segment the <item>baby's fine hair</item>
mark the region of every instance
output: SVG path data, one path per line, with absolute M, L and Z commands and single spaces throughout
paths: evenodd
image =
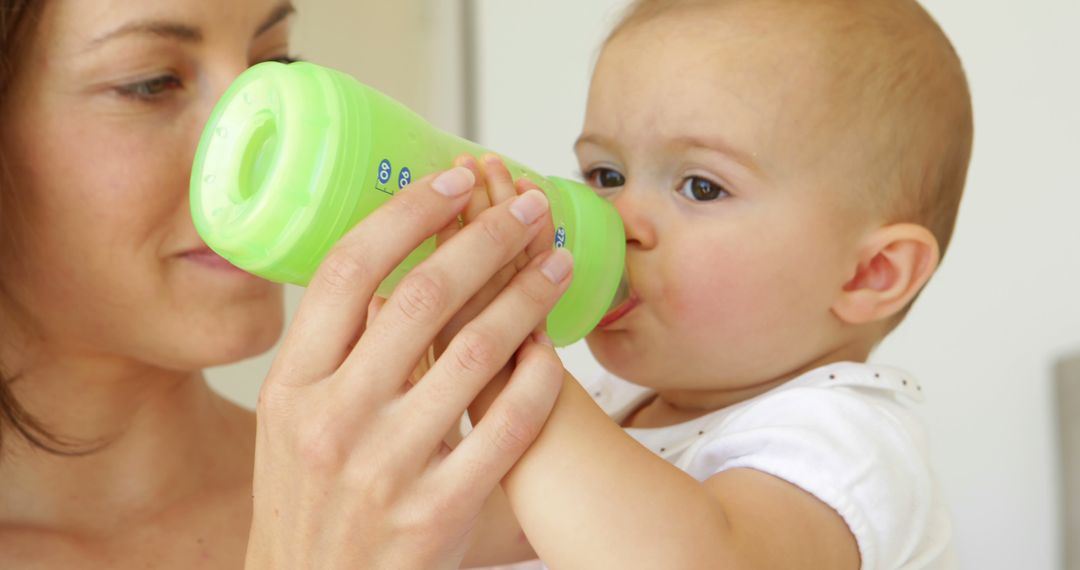
M 624 32 L 670 16 L 714 10 L 720 17 L 726 9 L 750 8 L 766 16 L 761 25 L 768 25 L 768 17 L 791 19 L 812 27 L 827 57 L 833 95 L 843 99 L 835 106 L 842 110 L 835 121 L 859 137 L 856 154 L 851 157 L 857 173 L 850 184 L 857 202 L 891 223 L 908 222 L 923 225 L 934 234 L 942 255 L 950 242 L 966 179 L 973 138 L 972 104 L 967 81 L 958 54 L 936 22 L 915 0 L 638 0 L 630 6 L 606 42 L 610 42 Z

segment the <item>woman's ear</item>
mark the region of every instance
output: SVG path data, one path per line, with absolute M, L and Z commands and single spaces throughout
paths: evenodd
M 912 301 L 936 269 L 940 259 L 940 252 L 935 236 L 926 228 L 917 224 L 901 223 L 882 227 L 867 235 L 859 246 L 856 265 L 853 269 L 853 276 L 845 285 L 831 308 L 834 314 L 844 322 L 857 325 L 883 320 L 899 313 Z

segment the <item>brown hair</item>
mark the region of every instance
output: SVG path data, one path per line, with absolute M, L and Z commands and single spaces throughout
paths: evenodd
M 859 126 L 861 164 L 873 167 L 870 180 L 860 180 L 858 201 L 870 204 L 892 222 L 910 222 L 925 226 L 936 237 L 942 256 L 950 242 L 966 179 L 973 139 L 973 120 L 969 89 L 959 56 L 935 20 L 914 0 L 773 0 L 768 7 L 789 13 L 797 10 L 814 15 L 828 39 L 839 90 L 846 92 L 848 115 L 844 119 Z M 610 36 L 608 42 L 624 32 L 668 15 L 725 7 L 738 3 L 732 0 L 637 0 L 632 4 Z
M 41 12 L 44 0 L 0 0 L 0 110 L 4 106 L 9 88 L 17 72 L 21 51 L 30 37 Z M 60 455 L 78 455 L 82 453 L 71 451 L 72 443 L 49 432 L 47 428 L 27 411 L 14 396 L 11 385 L 18 377 L 11 375 L 0 361 L 0 453 L 4 450 L 5 431 L 17 434 L 36 447 Z M 14 237 L 11 231 L 13 180 L 5 157 L 4 148 L 0 147 L 0 240 L 11 241 Z M 4 283 L 0 280 L 0 301 L 10 301 Z M 0 325 L 0 332 L 10 327 Z M 8 247 L 8 243 L 0 243 L 0 247 Z

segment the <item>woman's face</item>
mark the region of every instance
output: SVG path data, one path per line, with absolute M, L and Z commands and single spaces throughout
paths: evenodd
M 281 287 L 236 270 L 208 251 L 195 231 L 189 210 L 188 185 L 192 159 L 202 127 L 218 97 L 236 76 L 255 62 L 288 57 L 288 21 L 293 7 L 282 0 L 48 0 L 32 39 L 20 56 L 20 70 L 0 111 L 0 138 L 13 178 L 16 201 L 22 204 L 14 251 L 0 258 L 0 279 L 52 348 L 98 357 L 129 359 L 173 370 L 192 370 L 249 357 L 270 348 L 280 333 L 282 318 Z

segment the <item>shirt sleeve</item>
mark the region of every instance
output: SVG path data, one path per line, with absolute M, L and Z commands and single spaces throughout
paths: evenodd
M 839 513 L 855 536 L 865 570 L 880 570 L 906 567 L 920 553 L 922 536 L 935 524 L 935 489 L 927 458 L 925 438 L 920 424 L 911 412 L 890 394 L 857 389 L 806 387 L 790 389 L 756 400 L 709 429 L 686 465 L 687 471 L 701 481 L 730 468 L 750 468 L 778 477 L 807 491 Z

